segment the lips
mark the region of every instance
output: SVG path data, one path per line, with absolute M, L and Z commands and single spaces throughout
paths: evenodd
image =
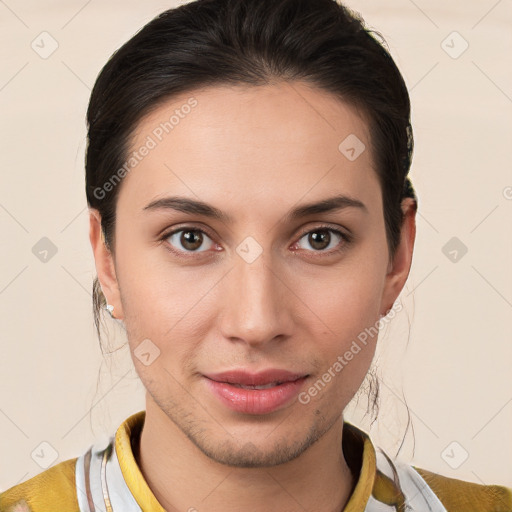
M 299 392 L 308 376 L 307 374 L 297 373 L 279 369 L 269 369 L 258 373 L 251 373 L 244 370 L 235 370 L 224 372 L 204 375 L 207 387 L 222 404 L 239 413 L 252 414 L 266 414 L 286 406 Z

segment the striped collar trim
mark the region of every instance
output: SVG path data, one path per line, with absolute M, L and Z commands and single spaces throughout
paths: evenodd
M 165 510 L 157 500 L 146 482 L 134 457 L 133 442 L 138 442 L 145 418 L 145 409 L 136 413 L 131 416 L 121 424 L 116 433 L 115 440 L 115 447 L 118 457 L 121 470 L 125 480 L 135 499 L 139 505 L 143 510 L 149 510 L 157 512 L 165 512 Z

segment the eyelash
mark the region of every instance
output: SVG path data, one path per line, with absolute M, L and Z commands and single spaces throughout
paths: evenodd
M 342 240 L 337 248 L 327 251 L 323 250 L 317 251 L 306 251 L 309 252 L 317 253 L 317 255 L 312 257 L 322 257 L 325 255 L 331 256 L 343 252 L 352 242 L 352 236 L 339 230 L 326 225 L 320 225 L 312 229 L 308 230 L 301 233 L 296 243 L 301 240 L 304 236 L 317 231 L 328 231 L 337 235 L 339 235 Z M 183 226 L 179 228 L 165 233 L 159 240 L 163 242 L 167 240 L 170 236 L 183 231 L 188 231 L 199 232 L 207 236 L 211 239 L 214 239 L 208 232 L 200 228 L 189 226 Z M 184 251 L 172 249 L 169 243 L 164 246 L 174 255 L 184 258 L 190 258 L 196 252 L 200 253 L 205 251 Z M 184 255 L 190 252 L 190 256 Z

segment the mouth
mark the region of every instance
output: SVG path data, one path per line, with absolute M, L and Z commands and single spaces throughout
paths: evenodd
M 272 412 L 285 406 L 298 394 L 309 374 L 293 372 L 280 369 L 269 369 L 256 373 L 251 373 L 245 370 L 232 370 L 225 372 L 204 375 L 208 388 L 219 401 L 234 411 L 250 414 L 264 414 Z

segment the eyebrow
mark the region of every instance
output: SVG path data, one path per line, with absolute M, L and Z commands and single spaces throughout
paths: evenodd
M 174 210 L 190 214 L 200 215 L 228 223 L 232 222 L 233 218 L 226 213 L 207 203 L 200 201 L 178 196 L 170 196 L 154 200 L 144 207 L 142 211 L 169 210 Z M 354 198 L 344 195 L 337 195 L 319 201 L 301 205 L 293 209 L 284 216 L 283 222 L 289 222 L 301 218 L 316 214 L 340 211 L 347 208 L 357 208 L 365 213 L 369 213 L 367 207 L 360 201 Z

